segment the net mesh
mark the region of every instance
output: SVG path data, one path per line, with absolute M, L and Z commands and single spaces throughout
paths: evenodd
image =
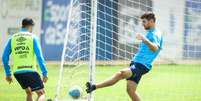
M 150 11 L 155 13 L 157 21 L 156 24 L 157 28 L 160 29 L 164 37 L 164 47 L 159 57 L 155 63 L 175 63 L 173 64 L 185 63 L 200 62 L 201 56 L 201 39 L 200 35 L 201 31 L 201 1 L 197 0 L 185 0 L 173 1 L 175 0 L 165 1 L 141 0 L 97 0 L 97 14 L 96 18 L 97 22 L 96 27 L 97 28 L 96 35 L 96 56 L 96 64 L 101 66 L 110 65 L 126 64 L 128 65 L 134 54 L 137 52 L 140 41 L 135 38 L 136 33 L 146 34 L 146 32 L 143 27 L 141 23 L 140 16 L 145 12 Z M 84 88 L 83 84 L 89 80 L 89 69 L 90 47 L 91 17 L 91 0 L 72 0 L 71 13 L 68 21 L 69 25 L 67 28 L 67 38 L 64 50 L 65 57 L 63 66 L 64 68 L 63 72 L 63 76 L 61 85 L 60 98 L 65 98 L 70 99 L 70 97 L 66 95 L 67 90 L 71 87 L 75 85 L 79 85 Z M 117 95 L 114 99 L 121 99 Z M 87 94 L 84 92 L 85 99 Z M 175 2 L 174 4 L 168 2 Z M 126 100 L 124 99 L 121 97 L 122 100 Z

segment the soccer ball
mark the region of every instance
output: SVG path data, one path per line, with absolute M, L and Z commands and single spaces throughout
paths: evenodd
M 81 87 L 79 86 L 74 86 L 71 88 L 70 89 L 68 93 L 70 97 L 71 96 L 73 99 L 77 99 L 81 97 L 83 91 Z

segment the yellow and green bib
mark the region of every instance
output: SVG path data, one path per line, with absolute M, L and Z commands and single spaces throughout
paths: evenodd
M 25 32 L 21 32 L 14 34 L 12 37 L 11 41 L 11 45 L 13 61 L 13 66 L 14 72 L 25 70 L 29 70 L 36 71 L 36 58 L 33 47 L 34 47 L 33 44 L 33 35 L 31 33 Z

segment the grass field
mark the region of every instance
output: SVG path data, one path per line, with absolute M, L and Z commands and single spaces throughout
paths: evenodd
M 153 69 L 153 70 L 144 76 L 141 81 L 137 91 L 139 92 L 143 100 L 144 101 L 201 101 L 201 65 L 155 65 Z M 0 101 L 25 101 L 25 94 L 24 92 L 15 80 L 14 81 L 13 83 L 9 85 L 5 80 L 5 74 L 2 67 L 0 69 Z M 95 92 L 95 101 L 130 101 L 130 100 L 126 92 L 126 81 L 122 80 L 114 86 L 107 88 L 102 89 Z M 47 94 L 46 97 L 48 98 L 52 98 L 54 97 L 56 84 L 58 77 L 58 73 L 59 69 L 55 66 L 48 66 L 49 72 L 49 80 L 45 85 Z M 75 69 L 76 75 L 72 76 L 70 80 L 68 77 L 73 74 L 67 72 L 68 70 L 67 68 L 64 72 L 65 76 L 64 78 L 65 82 L 62 84 L 66 84 L 63 86 L 68 86 L 71 82 L 78 82 L 82 83 L 82 84 L 86 82 L 86 78 L 88 75 L 85 67 L 82 70 L 83 72 L 79 74 L 80 70 L 81 69 Z M 110 76 L 122 68 L 121 66 L 105 66 L 103 67 L 97 67 L 96 72 L 96 81 L 98 82 L 103 80 Z M 64 87 L 63 87 L 62 94 L 64 94 L 64 96 L 68 96 L 67 91 L 69 90 Z M 66 79 L 68 80 L 70 81 L 66 81 Z

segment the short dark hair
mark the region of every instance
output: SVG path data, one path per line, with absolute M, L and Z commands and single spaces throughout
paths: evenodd
M 35 24 L 33 20 L 30 18 L 24 18 L 22 21 L 22 28 L 24 28 L 31 25 L 33 26 Z
M 153 12 L 147 12 L 145 13 L 139 18 L 143 19 L 147 19 L 148 21 L 152 19 L 155 23 L 156 20 L 155 15 Z

